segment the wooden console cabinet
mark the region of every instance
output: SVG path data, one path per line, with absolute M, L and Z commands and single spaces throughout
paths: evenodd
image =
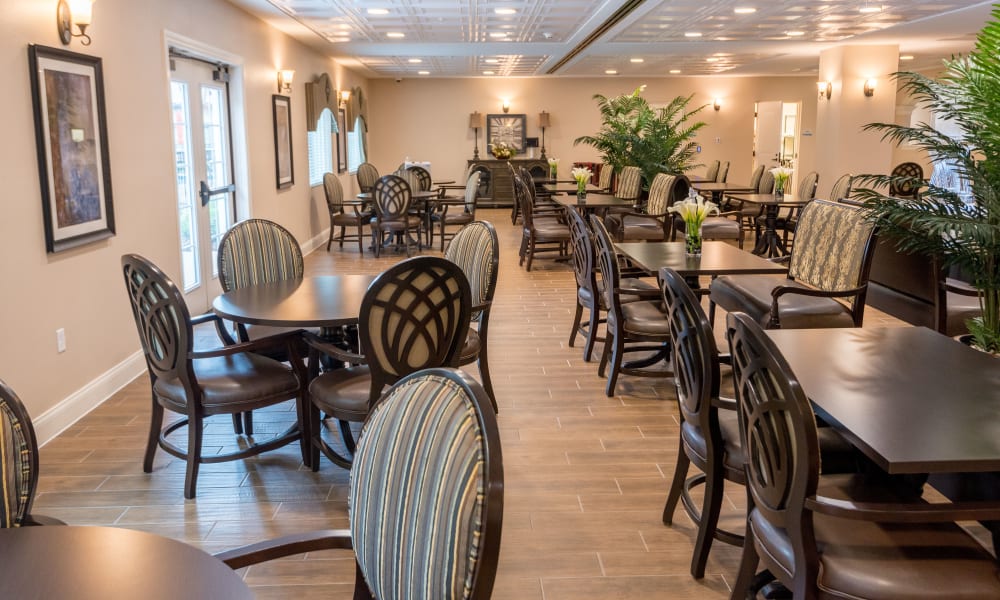
M 514 201 L 513 182 L 507 162 L 511 163 L 515 167 L 526 167 L 531 173 L 533 177 L 542 177 L 548 174 L 548 164 L 546 160 L 538 159 L 516 158 L 505 160 L 489 158 L 477 160 L 468 160 L 469 168 L 482 171 L 480 192 L 478 206 L 490 208 L 501 207 L 512 207 Z

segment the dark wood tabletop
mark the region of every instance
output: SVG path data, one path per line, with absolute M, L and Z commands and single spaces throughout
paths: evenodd
M 249 286 L 222 294 L 213 301 L 213 309 L 219 316 L 239 323 L 285 327 L 332 327 L 357 323 L 362 299 L 369 286 L 376 276 L 371 275 L 308 276 L 300 280 Z
M 238 574 L 215 557 L 183 542 L 140 531 L 107 527 L 60 526 L 53 525 L 0 529 L 0 599 L 85 600 L 174 600 L 180 598 L 210 598 L 214 600 L 250 599 L 254 596 Z
M 546 191 L 553 194 L 576 194 L 578 189 L 578 188 L 575 182 L 569 183 L 545 184 L 541 187 Z M 601 188 L 587 182 L 586 187 L 587 192 L 595 192 Z
M 590 207 L 597 208 L 620 207 L 631 207 L 635 205 L 635 200 L 626 200 L 618 198 L 611 194 L 592 193 L 588 193 L 585 198 L 581 199 L 574 194 L 562 195 L 553 196 L 552 200 L 563 206 L 570 208 Z
M 755 189 L 746 184 L 739 184 L 727 182 L 703 181 L 691 181 L 690 187 L 701 192 L 719 193 L 728 192 L 735 192 L 740 191 L 751 192 Z
M 706 241 L 703 245 L 701 257 L 690 257 L 686 254 L 684 242 L 625 242 L 615 244 L 619 251 L 634 263 L 649 272 L 655 273 L 664 267 L 669 267 L 683 276 L 704 275 L 749 274 L 784 274 L 788 268 L 784 265 L 772 262 L 721 241 Z
M 768 194 L 746 193 L 727 193 L 726 196 L 731 199 L 744 202 L 761 205 L 794 206 L 798 206 L 809 202 L 812 199 L 799 199 L 795 194 L 786 192 L 781 199 L 776 199 L 773 193 Z
M 1000 360 L 924 327 L 860 328 L 793 330 L 771 330 L 767 332 L 785 357 L 819 415 L 842 432 L 857 447 L 889 474 L 1000 471 Z
M 411 198 L 415 200 L 423 200 L 437 198 L 440 194 L 440 190 L 434 189 L 436 190 L 411 191 Z M 372 200 L 372 192 L 363 192 L 356 195 L 359 200 L 370 201 Z

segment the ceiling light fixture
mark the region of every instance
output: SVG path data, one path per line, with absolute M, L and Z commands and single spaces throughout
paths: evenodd
M 706 62 L 712 63 L 719 62 L 720 59 L 716 57 L 708 57 L 707 59 L 706 57 Z
M 500 62 L 499 59 L 493 58 L 489 58 L 484 60 L 485 63 L 490 64 L 497 64 Z
M 865 4 L 859 8 L 859 12 L 867 14 L 882 12 L 882 5 L 872 5 L 866 0 Z
M 677 69 L 673 69 L 669 70 L 670 75 L 671 74 L 680 74 L 681 72 L 681 70 Z
M 753 7 L 737 7 L 733 9 L 735 14 L 751 14 L 756 13 L 757 9 Z
M 422 71 L 418 71 L 418 75 L 429 75 L 430 73 L 431 72 L 424 70 L 420 70 Z
M 684 36 L 688 38 L 698 38 L 702 36 L 702 32 L 686 32 L 685 31 Z
M 368 15 L 385 15 L 389 13 L 389 10 L 384 8 L 370 8 L 366 10 Z
M 643 63 L 644 59 L 640 57 L 632 57 L 634 58 L 630 58 L 630 62 L 633 63 Z
M 494 71 L 490 70 L 485 70 L 481 73 L 483 73 L 483 75 L 494 75 L 495 73 Z
M 619 72 L 617 70 L 611 69 L 607 69 L 606 71 L 605 69 L 605 74 L 610 75 L 615 75 Z
M 898 57 L 900 61 L 909 61 L 914 59 L 914 55 L 902 55 Z
M 495 8 L 495 14 L 502 15 L 512 15 L 516 14 L 516 10 L 512 8 Z
M 418 63 L 422 63 L 422 59 L 418 58 L 412 58 L 408 59 L 409 64 L 410 63 L 414 63 L 414 64 Z
M 492 38 L 506 38 L 508 34 L 506 33 L 508 32 L 491 32 L 487 35 Z
M 401 32 L 389 32 L 385 35 L 389 38 L 400 39 L 405 37 L 405 34 Z
M 794 30 L 792 31 L 787 31 L 785 32 L 787 36 L 792 37 L 797 37 L 804 36 L 806 32 L 802 31 Z

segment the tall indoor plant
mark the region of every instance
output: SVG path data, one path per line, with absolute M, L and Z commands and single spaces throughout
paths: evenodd
M 679 174 L 694 166 L 693 161 L 696 151 L 695 134 L 707 124 L 700 121 L 691 122 L 693 118 L 704 106 L 686 110 L 693 96 L 677 96 L 662 108 L 653 108 L 641 94 L 645 86 L 641 86 L 631 93 L 608 98 L 600 94 L 594 94 L 602 120 L 601 128 L 596 134 L 582 136 L 574 140 L 574 145 L 585 144 L 592 146 L 600 153 L 604 162 L 611 165 L 617 173 L 625 166 L 631 165 L 640 167 L 646 186 L 660 172 Z
M 885 233 L 897 240 L 901 249 L 938 257 L 945 267 L 959 267 L 977 289 L 983 316 L 968 323 L 975 345 L 987 351 L 1000 352 L 1000 9 L 995 8 L 991 19 L 977 37 L 975 49 L 967 55 L 946 61 L 944 75 L 936 79 L 910 72 L 896 73 L 900 90 L 909 94 L 937 118 L 953 125 L 946 134 L 923 122 L 911 127 L 887 123 L 871 123 L 865 129 L 881 132 L 884 140 L 910 144 L 924 151 L 939 168 L 952 168 L 964 185 L 964 191 L 935 184 L 935 178 L 913 199 L 895 199 L 884 193 L 890 184 L 903 185 L 924 184 L 911 178 L 882 175 L 864 175 L 859 179 L 872 187 L 859 190 L 859 197 Z

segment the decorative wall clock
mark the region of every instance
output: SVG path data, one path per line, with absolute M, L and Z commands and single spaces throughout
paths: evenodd
M 487 145 L 498 142 L 504 142 L 514 147 L 519 154 L 525 151 L 525 128 L 526 116 L 522 114 L 487 114 Z

